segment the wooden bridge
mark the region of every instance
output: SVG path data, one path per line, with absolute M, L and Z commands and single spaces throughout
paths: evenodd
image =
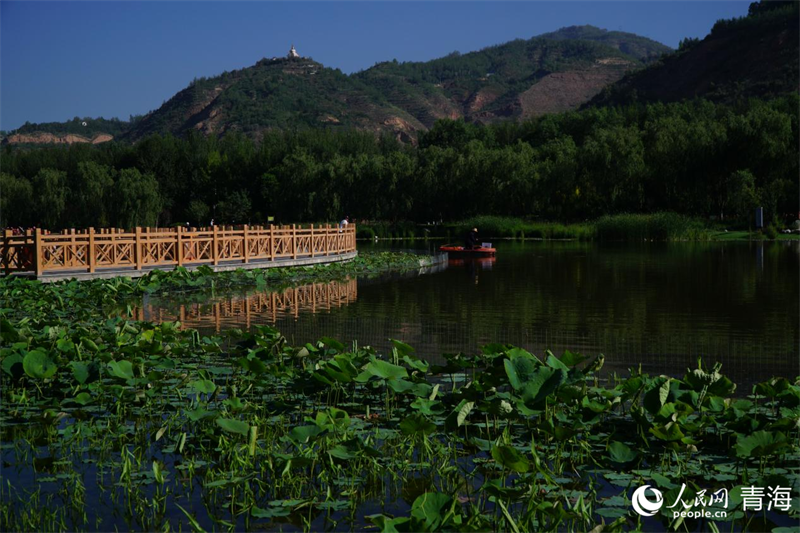
M 275 266 L 295 266 L 349 260 L 356 256 L 356 227 L 352 224 L 342 228 L 328 224 L 313 226 L 286 225 L 280 226 L 215 226 L 208 228 L 137 228 L 133 230 L 109 229 L 65 230 L 59 233 L 51 233 L 38 228 L 16 236 L 11 230 L 5 230 L 0 248 L 0 266 L 6 274 L 28 274 L 47 281 L 69 278 L 87 279 L 95 277 L 140 276 L 150 270 L 183 266 L 190 269 L 206 264 L 217 270 L 232 270 L 238 268 L 269 268 Z

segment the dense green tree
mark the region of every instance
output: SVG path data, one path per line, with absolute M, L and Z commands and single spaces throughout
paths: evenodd
M 563 136 L 549 141 L 535 149 L 535 164 L 536 188 L 532 204 L 533 212 L 540 213 L 549 218 L 562 220 L 569 219 L 580 219 L 588 215 L 577 207 L 583 203 L 581 185 L 578 181 L 578 170 L 579 166 L 577 160 L 578 148 L 572 138 L 568 136 Z
M 162 202 L 159 192 L 158 182 L 152 174 L 143 174 L 137 169 L 132 168 L 121 170 L 115 186 L 116 213 L 115 226 L 129 229 L 138 226 L 157 226 L 158 216 L 162 207 Z
M 736 217 L 742 220 L 746 220 L 751 219 L 756 207 L 758 207 L 760 200 L 755 184 L 756 180 L 752 173 L 748 170 L 740 170 L 732 173 L 727 182 L 729 191 L 728 196 L 730 200 L 730 211 Z
M 113 199 L 114 180 L 113 176 L 114 172 L 110 167 L 98 164 L 92 161 L 78 162 L 78 169 L 70 183 L 69 194 L 69 210 L 73 213 L 70 217 L 76 227 L 87 227 L 91 226 L 108 227 L 111 220 L 111 214 L 114 210 Z
M 639 130 L 634 127 L 614 127 L 607 129 L 598 129 L 586 142 L 583 148 L 581 162 L 585 175 L 583 179 L 585 190 L 584 197 L 587 209 L 593 213 L 611 213 L 626 210 L 641 211 L 644 206 L 645 195 L 643 178 L 645 173 L 644 148 Z
M 210 224 L 210 213 L 211 211 L 208 205 L 204 202 L 200 200 L 192 200 L 186 210 L 188 221 L 198 226 L 205 226 Z
M 223 201 L 219 205 L 217 211 L 219 217 L 219 221 L 223 223 L 234 224 L 244 224 L 250 222 L 251 208 L 251 202 L 245 191 L 233 191 L 227 195 Z
M 65 225 L 66 220 L 65 216 L 69 192 L 67 184 L 67 174 L 63 171 L 45 168 L 40 170 L 33 179 L 33 188 L 35 192 L 35 205 L 41 221 L 41 225 L 48 229 L 55 230 L 62 229 Z
M 362 131 L 321 129 L 265 132 L 258 142 L 236 132 L 220 138 L 193 133 L 184 138 L 149 136 L 133 146 L 114 142 L 93 146 L 55 146 L 32 149 L 3 149 L 3 222 L 7 224 L 37 224 L 53 229 L 74 226 L 168 224 L 176 222 L 264 223 L 272 216 L 278 223 L 335 221 L 346 215 L 362 220 L 453 220 L 477 214 L 508 215 L 563 220 L 586 220 L 606 214 L 668 210 L 689 214 L 749 220 L 753 201 L 764 206 L 770 219 L 798 212 L 798 95 L 793 93 L 777 99 L 740 101 L 734 105 L 717 104 L 701 99 L 678 103 L 634 104 L 622 107 L 595 108 L 494 125 L 473 124 L 462 121 L 440 121 L 414 145 Z M 29 186 L 32 196 L 24 211 L 18 208 L 25 200 Z
M 33 209 L 34 201 L 33 189 L 30 181 L 25 178 L 18 178 L 12 175 L 0 171 L 0 226 L 7 226 L 12 225 L 28 227 L 32 225 L 36 222 L 35 215 L 36 211 Z

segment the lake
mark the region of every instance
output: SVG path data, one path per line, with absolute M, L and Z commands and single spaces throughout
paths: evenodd
M 558 354 L 568 349 L 589 355 L 606 354 L 605 371 L 626 374 L 628 368 L 640 365 L 645 372 L 680 376 L 702 356 L 707 363 L 723 362 L 722 372 L 744 386 L 775 376 L 800 376 L 798 352 L 800 311 L 800 244 L 793 242 L 657 243 L 622 243 L 538 242 L 495 242 L 498 251 L 496 259 L 450 261 L 427 272 L 310 285 L 273 292 L 248 291 L 222 296 L 197 295 L 146 299 L 144 319 L 178 319 L 204 333 L 266 324 L 275 326 L 294 344 L 312 342 L 324 336 L 387 350 L 390 338 L 402 340 L 416 348 L 418 356 L 439 362 L 443 353 L 476 352 L 483 343 L 498 342 L 519 345 L 541 356 L 547 348 Z M 359 243 L 359 250 L 414 249 L 422 253 L 434 250 L 441 243 Z

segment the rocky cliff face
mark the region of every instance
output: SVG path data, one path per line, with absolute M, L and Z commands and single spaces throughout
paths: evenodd
M 91 138 L 74 134 L 67 134 L 59 135 L 43 132 L 37 132 L 30 134 L 13 134 L 6 137 L 3 141 L 4 144 L 18 145 L 21 144 L 66 144 L 83 143 L 98 144 L 113 140 L 113 136 L 106 134 L 98 134 Z
M 519 98 L 522 118 L 527 118 L 577 109 L 603 90 L 603 88 L 621 79 L 627 71 L 635 66 L 629 62 L 619 62 L 606 58 L 598 60 L 596 65 L 584 69 L 567 71 L 549 74 L 529 89 L 521 94 Z

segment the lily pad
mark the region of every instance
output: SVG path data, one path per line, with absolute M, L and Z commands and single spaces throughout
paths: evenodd
M 58 367 L 48 356 L 43 350 L 33 350 L 25 355 L 23 362 L 23 369 L 28 376 L 38 379 L 45 379 L 50 378 L 56 374 Z

